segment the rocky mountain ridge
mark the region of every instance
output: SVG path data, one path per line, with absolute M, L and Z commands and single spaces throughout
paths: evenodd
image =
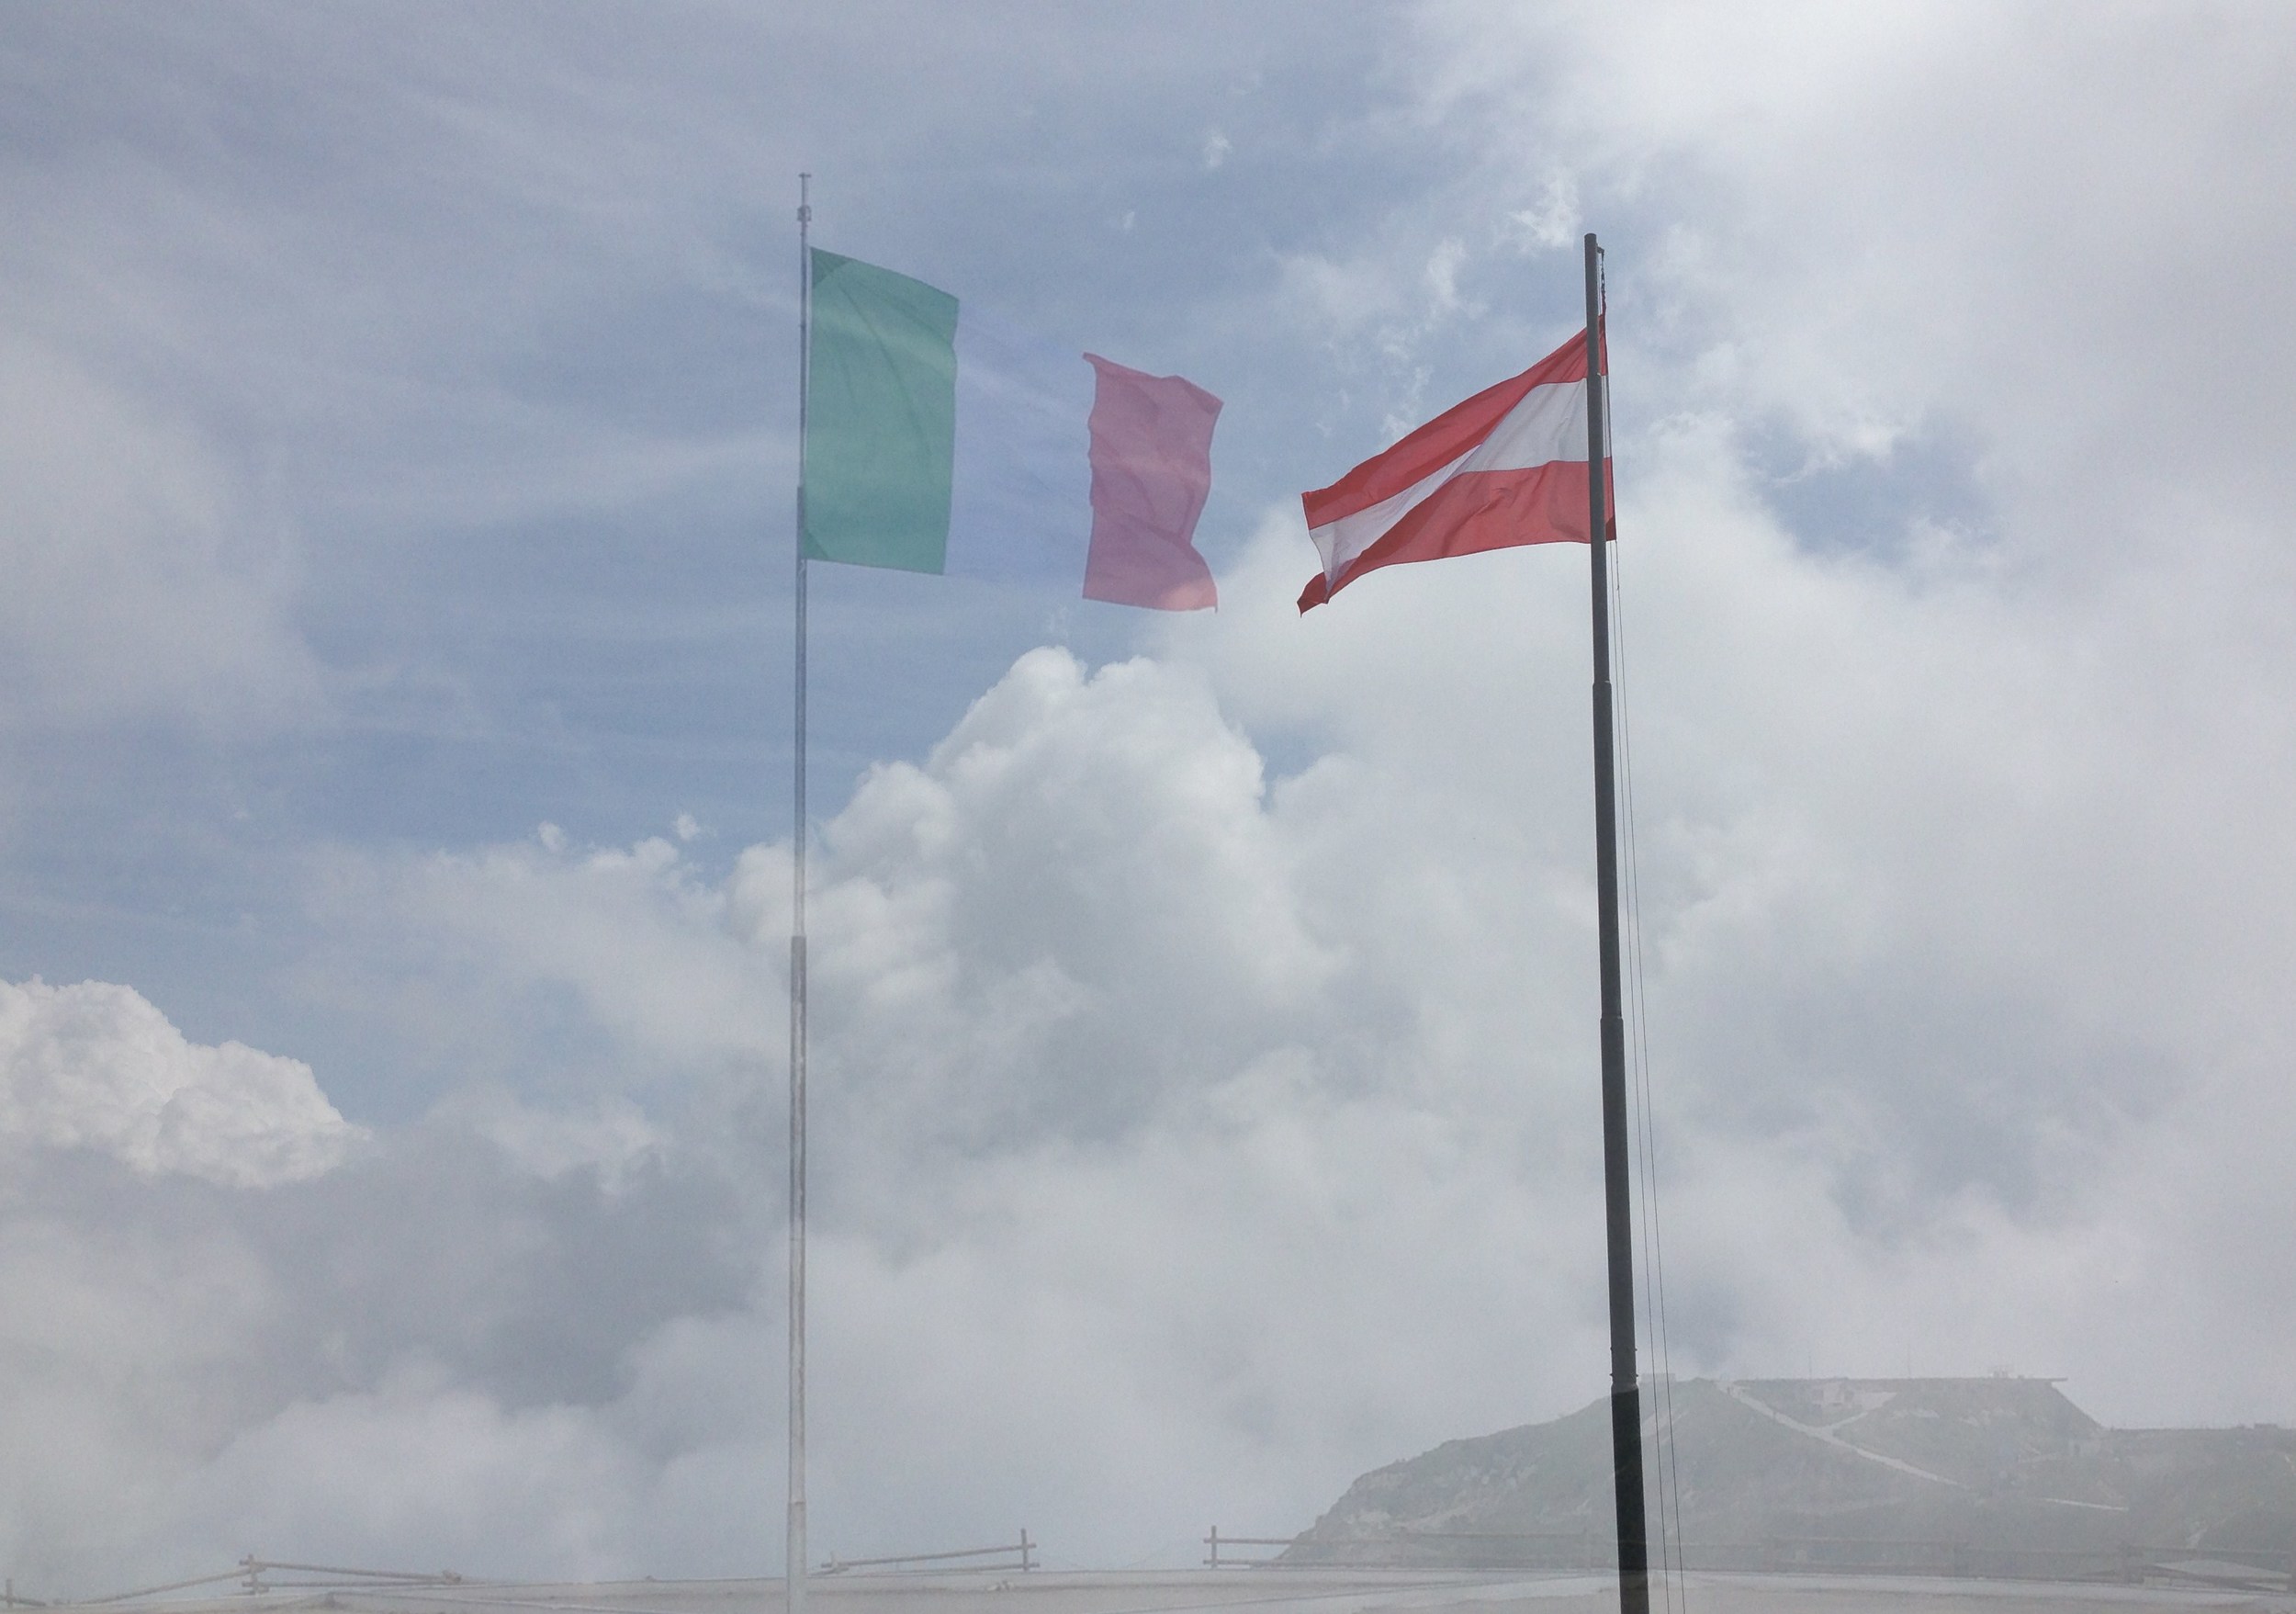
M 2268 1426 L 2224 1429 L 2109 1429 L 2087 1415 L 2046 1379 L 1992 1377 L 1980 1379 L 1676 1381 L 1645 1390 L 1645 1448 L 1656 1536 L 1662 1484 L 1671 1529 L 1694 1567 L 1806 1562 L 1896 1567 L 1955 1567 L 2011 1554 L 2036 1561 L 2054 1553 L 2087 1574 L 2122 1555 L 2214 1552 L 2283 1563 L 2296 1548 L 2296 1431 Z M 1608 1560 L 1613 1523 L 1608 1404 L 1601 1401 L 1566 1417 L 1446 1444 L 1364 1475 L 1282 1554 L 1286 1563 L 1511 1563 Z

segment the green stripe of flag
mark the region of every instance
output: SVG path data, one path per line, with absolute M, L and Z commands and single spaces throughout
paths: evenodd
M 936 573 L 943 571 L 950 521 L 954 451 L 957 299 L 908 277 L 813 248 L 808 422 L 802 449 L 805 497 L 805 552 L 809 559 Z

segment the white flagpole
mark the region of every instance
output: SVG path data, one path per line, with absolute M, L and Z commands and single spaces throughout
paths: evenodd
M 799 441 L 794 576 L 793 909 L 790 969 L 788 1468 L 785 1559 L 785 1614 L 805 1614 L 807 1555 L 805 1471 L 806 1091 L 806 848 L 807 583 L 804 446 L 808 421 L 810 337 L 809 174 L 801 174 L 800 233 L 801 281 Z

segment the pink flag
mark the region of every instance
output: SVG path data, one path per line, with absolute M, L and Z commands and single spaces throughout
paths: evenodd
M 1221 401 L 1180 377 L 1154 377 L 1087 354 L 1096 373 L 1096 395 L 1089 417 L 1092 527 L 1083 593 L 1095 600 L 1159 609 L 1186 610 L 1217 605 L 1211 571 L 1191 543 L 1210 482 L 1210 447 Z

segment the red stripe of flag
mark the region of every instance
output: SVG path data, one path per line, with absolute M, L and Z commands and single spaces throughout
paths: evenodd
M 1356 467 L 1331 486 L 1301 495 L 1311 529 L 1356 513 L 1408 489 L 1478 446 L 1535 386 L 1582 380 L 1586 375 L 1584 341 L 1577 337 L 1523 373 L 1486 389 L 1409 434 L 1388 449 Z

